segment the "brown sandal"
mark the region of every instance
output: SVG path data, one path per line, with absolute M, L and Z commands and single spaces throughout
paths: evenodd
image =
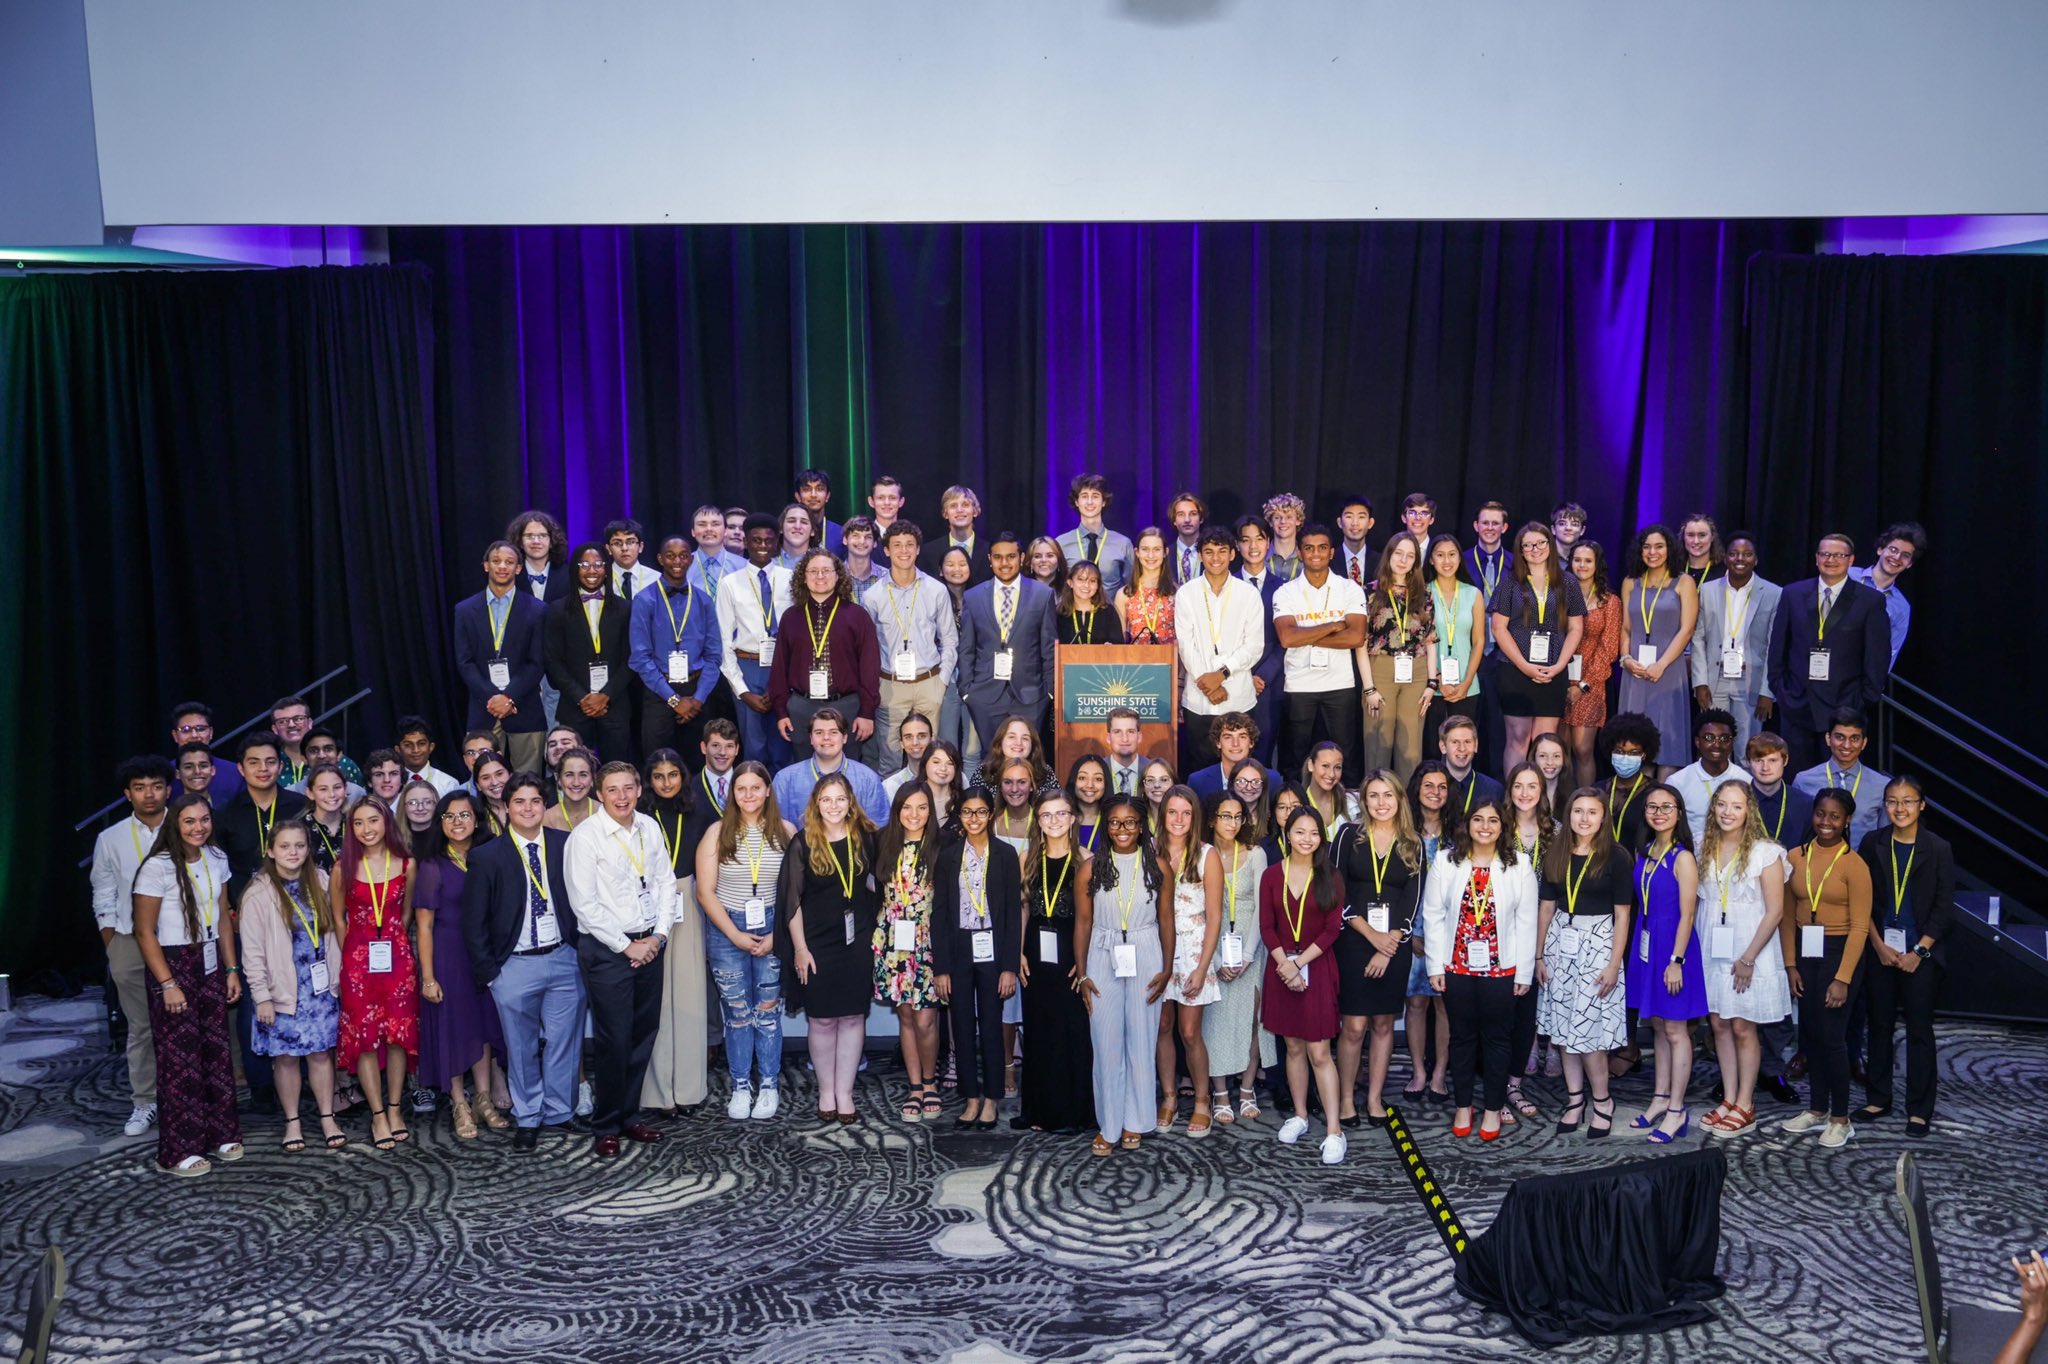
M 511 1126 L 511 1122 L 485 1094 L 479 1094 L 471 1101 L 471 1110 L 476 1120 L 493 1130 L 505 1130 Z
M 1131 1133 L 1125 1133 L 1119 1144 L 1120 1148 L 1126 1151 L 1135 1151 L 1141 1148 L 1141 1138 L 1139 1134 Z
M 1096 1157 L 1107 1157 L 1115 1151 L 1115 1145 L 1098 1133 L 1091 1142 L 1091 1154 Z
M 461 1103 L 451 1103 L 451 1114 L 454 1130 L 458 1138 L 466 1141 L 477 1139 L 479 1134 L 474 1115 L 469 1105 Z

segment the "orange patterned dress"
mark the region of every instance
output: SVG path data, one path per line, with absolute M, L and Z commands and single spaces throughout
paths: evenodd
M 1621 601 L 1617 594 L 1608 592 L 1597 608 L 1589 608 L 1585 615 L 1579 655 L 1583 660 L 1582 680 L 1591 685 L 1591 691 L 1582 693 L 1575 688 L 1569 689 L 1563 724 L 1598 729 L 1608 718 L 1607 685 L 1617 664 L 1621 638 Z
M 1123 608 L 1126 642 L 1132 644 L 1170 644 L 1175 642 L 1175 614 L 1173 596 L 1150 586 L 1142 589 L 1131 587 L 1128 592 Z

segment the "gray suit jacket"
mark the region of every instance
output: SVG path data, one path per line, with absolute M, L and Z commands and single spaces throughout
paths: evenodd
M 1729 641 L 1728 590 L 1725 576 L 1711 580 L 1700 590 L 1698 615 L 1690 653 L 1691 685 L 1728 689 L 1752 703 L 1759 697 L 1774 699 L 1767 673 L 1770 636 L 1781 593 L 1781 588 L 1758 575 L 1752 577 L 1748 603 L 1738 629 L 1744 661 L 1744 675 L 1740 683 L 1722 677 L 1722 654 Z
M 1054 595 L 1046 586 L 1022 574 L 1015 582 L 1019 595 L 1008 644 L 1013 652 L 1011 678 L 1006 683 L 994 680 L 994 656 L 1002 646 L 995 607 L 1000 584 L 993 579 L 974 585 L 964 594 L 958 646 L 959 684 L 967 704 L 991 711 L 1007 705 L 1036 706 L 1050 694 L 1057 639 Z

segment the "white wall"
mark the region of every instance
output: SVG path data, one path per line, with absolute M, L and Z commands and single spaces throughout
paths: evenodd
M 108 223 L 380 223 L 1886 215 L 2047 211 L 2048 4 L 2038 0 L 764 0 L 357 0 L 341 5 L 246 0 L 86 0 L 103 199 Z

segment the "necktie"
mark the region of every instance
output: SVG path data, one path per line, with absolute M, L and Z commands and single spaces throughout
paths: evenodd
M 705 559 L 703 574 L 708 586 L 708 590 L 715 598 L 721 569 L 720 561 L 715 557 Z
M 1184 581 L 1193 578 L 1193 552 L 1183 545 L 1181 552 L 1181 575 Z
M 769 577 L 764 567 L 758 571 L 758 583 L 764 623 L 767 633 L 772 633 L 776 623 L 772 618 L 772 595 Z
M 1014 617 L 1014 594 L 1015 588 L 1013 584 L 1005 584 L 1002 589 L 1002 599 L 998 615 L 999 634 L 1002 642 L 1006 645 Z
M 529 887 L 530 912 L 533 926 L 533 947 L 540 946 L 538 934 L 539 921 L 547 909 L 540 888 L 546 878 L 540 860 L 538 843 L 530 842 L 525 845 L 531 876 Z
M 1084 556 L 1092 562 L 1097 559 L 1099 536 L 1095 533 L 1085 533 L 1084 538 Z
M 623 572 L 623 582 L 624 596 L 630 601 L 634 593 L 633 570 L 628 569 Z
M 1363 582 L 1363 574 L 1362 555 L 1353 554 L 1349 556 L 1350 568 L 1350 577 L 1353 582 L 1362 586 Z
M 1824 586 L 1821 595 L 1821 603 L 1820 618 L 1824 621 L 1830 612 L 1836 591 L 1832 587 Z
M 1132 794 L 1131 773 L 1129 769 L 1118 769 L 1118 794 Z
M 722 810 L 727 802 L 727 786 L 728 778 L 722 774 L 717 780 L 718 796 L 717 803 Z

